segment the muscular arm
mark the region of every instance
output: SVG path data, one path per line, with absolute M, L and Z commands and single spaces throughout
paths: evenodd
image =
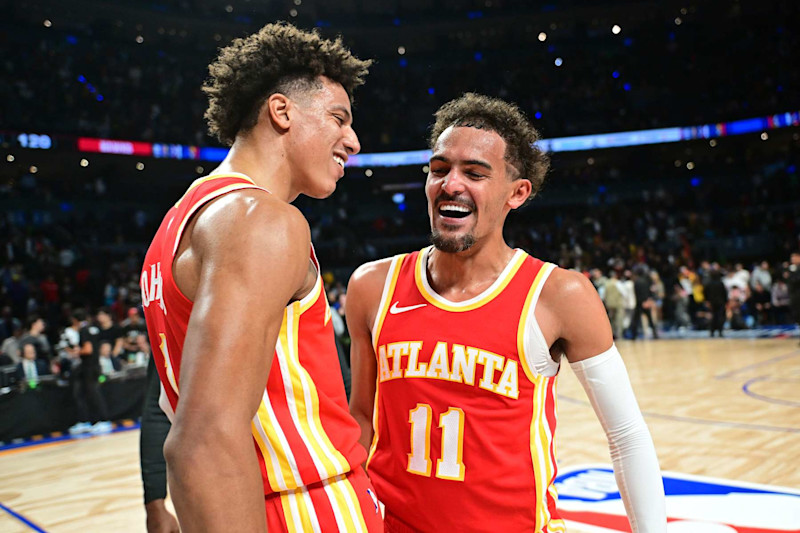
M 310 239 L 307 225 L 299 212 L 259 191 L 227 195 L 211 204 L 199 214 L 190 234 L 193 261 L 180 267 L 194 266 L 196 285 L 188 289 L 194 305 L 188 326 L 180 370 L 180 398 L 173 425 L 164 447 L 172 495 L 183 531 L 266 531 L 263 488 L 251 433 L 251 422 L 263 395 L 285 307 L 302 284 L 307 272 Z
M 373 437 L 373 428 L 372 421 L 376 389 L 377 361 L 373 347 L 371 330 L 377 313 L 383 287 L 390 263 L 389 259 L 363 265 L 356 270 L 349 281 L 346 303 L 346 319 L 351 338 L 350 356 L 351 360 L 351 376 L 352 384 L 350 402 L 350 411 L 361 427 L 360 443 L 369 451 Z
M 664 532 L 666 528 L 664 493 L 658 462 L 652 440 L 635 398 L 624 364 L 613 342 L 610 326 L 602 302 L 590 282 L 580 274 L 557 269 L 543 290 L 542 297 L 545 304 L 541 322 L 559 343 L 588 396 L 606 434 L 617 483 L 634 533 Z

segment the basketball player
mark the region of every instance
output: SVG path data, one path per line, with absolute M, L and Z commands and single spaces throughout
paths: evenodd
M 339 40 L 330 41 L 287 24 L 270 24 L 247 38 L 234 40 L 209 67 L 211 78 L 203 88 L 209 97 L 208 119 L 211 132 L 232 149 L 213 174 L 196 180 L 166 215 L 146 255 L 141 281 L 146 320 L 166 403 L 161 404 L 174 421 L 164 447 L 170 487 L 182 531 L 371 531 L 382 531 L 382 521 L 362 465 L 367 453 L 358 442 L 359 426 L 349 414 L 338 363 L 333 329 L 307 221 L 290 202 L 302 193 L 319 199 L 329 196 L 344 173 L 345 162 L 361 148 L 352 126 L 351 92 L 362 83 L 370 62 L 356 59 Z
M 350 409 L 362 427 L 362 443 L 371 446 L 367 472 L 385 508 L 386 531 L 565 531 L 564 523 L 556 507 L 555 474 L 556 378 L 564 355 L 584 387 L 607 434 L 618 483 L 634 532 L 666 530 L 663 486 L 653 444 L 634 397 L 622 359 L 616 349 L 603 305 L 588 279 L 510 248 L 503 239 L 503 224 L 509 212 L 525 204 L 539 189 L 548 166 L 547 156 L 533 145 L 539 135 L 515 106 L 496 99 L 470 93 L 438 109 L 430 140 L 432 154 L 426 186 L 433 247 L 362 265 L 350 280 L 346 310 L 351 339 L 353 375 Z

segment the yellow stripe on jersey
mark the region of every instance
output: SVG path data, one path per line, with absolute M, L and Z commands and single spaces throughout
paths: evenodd
M 521 313 L 518 327 L 517 342 L 518 355 L 524 372 L 530 381 L 534 381 L 535 371 L 528 365 L 528 358 L 525 350 L 524 337 L 528 320 L 528 316 L 531 311 L 531 306 L 534 305 L 533 301 L 534 297 L 544 278 L 556 265 L 549 263 L 544 263 L 541 267 L 534 279 L 527 294 L 523 309 Z
M 385 283 L 378 312 L 372 330 L 372 342 L 374 351 L 377 354 L 378 341 L 386 315 L 390 307 L 399 275 L 401 266 L 404 259 L 408 254 L 401 254 L 394 257 L 391 262 L 387 276 L 387 283 Z
M 339 531 L 344 531 L 350 533 L 366 533 L 367 529 L 356 494 L 346 476 L 342 475 L 323 482 L 324 487 L 330 503 L 332 507 Z
M 372 331 L 372 342 L 374 353 L 378 353 L 378 343 L 386 315 L 390 307 L 403 261 L 408 254 L 401 254 L 395 256 L 392 260 L 387 274 L 387 278 L 381 298 L 379 308 Z M 372 422 L 374 430 L 366 464 L 367 469 L 374 453 L 376 449 L 379 437 L 379 393 L 380 389 L 378 376 L 376 374 L 375 393 L 373 408 L 373 418 Z
M 166 374 L 167 374 L 168 381 L 174 393 L 177 395 L 179 394 L 178 385 L 174 373 L 170 355 L 168 349 L 165 333 L 159 333 L 160 343 L 160 349 L 164 358 Z
M 535 387 L 533 397 L 533 414 L 530 427 L 530 447 L 536 491 L 535 512 L 535 524 L 534 531 L 539 532 L 549 523 L 551 515 L 547 503 L 547 491 L 553 472 L 553 467 L 550 455 L 552 441 L 547 422 L 546 406 L 548 395 L 548 385 L 550 380 L 555 378 L 538 375 L 534 380 Z
M 513 278 L 527 257 L 526 253 L 517 251 L 511 261 L 506 267 L 500 277 L 492 285 L 489 292 L 472 301 L 455 303 L 449 302 L 428 288 L 426 263 L 425 259 L 434 247 L 427 247 L 418 254 L 414 271 L 416 286 L 424 298 L 434 306 L 447 311 L 456 312 L 462 312 L 476 309 L 491 301 L 504 290 Z
M 300 475 L 290 446 L 283 431 L 278 422 L 271 405 L 267 391 L 265 390 L 260 404 L 252 423 L 252 430 L 254 438 L 265 462 L 270 488 L 275 492 L 284 491 L 290 488 L 294 488 L 301 484 Z
M 212 180 L 230 177 L 234 177 L 243 179 L 255 185 L 252 179 L 244 174 L 236 172 L 231 172 L 227 173 L 213 174 L 196 179 L 188 188 L 183 195 L 173 206 L 177 208 L 183 200 L 192 190 L 205 183 Z
M 362 532 L 366 533 L 368 529 L 362 512 L 362 508 L 352 484 L 346 476 L 342 476 L 342 480 L 341 483 L 347 492 L 348 500 L 348 507 L 351 511 L 351 515 L 356 523 L 356 530 Z
M 284 518 L 288 531 L 302 533 L 309 532 L 322 533 L 318 518 L 310 496 L 307 487 L 304 486 L 297 489 L 281 493 L 280 497 L 284 514 Z
M 375 392 L 372 421 L 373 425 L 373 436 L 366 463 L 365 469 L 368 470 L 372 458 L 376 450 L 379 437 L 379 393 L 380 389 L 379 376 L 376 375 Z
M 564 520 L 560 518 L 556 519 L 552 519 L 550 524 L 548 524 L 548 528 L 555 533 L 566 533 L 566 526 Z M 556 393 L 558 381 L 558 375 L 553 377 L 553 390 L 552 399 L 554 406 L 554 414 L 555 418 L 554 425 L 557 428 L 558 398 Z M 554 436 L 551 436 L 551 448 L 555 462 L 552 463 L 553 469 L 558 463 L 556 450 L 557 450 Z M 554 483 L 548 487 L 548 491 L 556 504 L 558 500 L 558 494 Z
M 350 467 L 343 455 L 335 448 L 322 426 L 319 413 L 319 399 L 315 384 L 310 376 L 300 363 L 298 341 L 300 315 L 311 307 L 320 297 L 324 297 L 320 278 L 311 295 L 316 297 L 306 298 L 287 307 L 285 313 L 276 348 L 276 354 L 280 368 L 289 411 L 295 428 L 309 453 L 321 479 L 326 479 L 349 471 Z

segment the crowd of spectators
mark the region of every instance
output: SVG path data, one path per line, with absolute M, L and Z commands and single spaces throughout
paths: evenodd
M 711 1 L 679 9 L 672 4 L 610 5 L 599 11 L 572 5 L 546 8 L 515 2 L 498 2 L 484 13 L 463 2 L 444 20 L 425 17 L 429 6 L 374 20 L 374 25 L 357 25 L 359 15 L 371 20 L 369 9 L 334 27 L 320 18 L 336 12 L 313 2 L 304 3 L 294 21 L 332 34 L 340 31 L 358 54 L 377 59 L 368 83 L 357 94 L 357 118 L 364 151 L 385 151 L 422 148 L 432 112 L 444 102 L 469 90 L 510 99 L 530 114 L 547 137 L 710 123 L 794 110 L 800 97 L 800 72 L 791 66 L 800 63 L 800 37 L 787 21 L 798 19 L 798 3 L 781 1 L 751 2 Z M 11 3 L 0 25 L 0 49 L 6 50 L 0 69 L 9 82 L 0 86 L 0 115 L 5 129 L 209 146 L 202 117 L 206 102 L 200 88 L 216 49 L 234 37 L 255 30 L 275 13 L 249 15 L 238 6 L 222 30 L 214 31 L 207 21 L 222 15 L 203 2 L 139 3 L 138 10 L 120 12 L 119 19 L 86 11 L 72 19 L 56 19 L 48 26 Z M 160 18 L 161 9 L 182 13 L 181 26 Z M 611 33 L 613 23 L 622 25 L 619 34 Z

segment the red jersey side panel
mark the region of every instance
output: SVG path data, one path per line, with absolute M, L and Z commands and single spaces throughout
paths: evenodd
M 349 414 L 339 366 L 329 309 L 320 274 L 313 289 L 305 298 L 286 307 L 262 401 L 252 422 L 254 449 L 259 461 L 266 494 L 290 490 L 345 474 L 364 461 L 365 452 L 358 442 L 360 428 Z M 184 228 L 193 214 L 206 203 L 228 192 L 245 188 L 259 188 L 246 176 L 239 174 L 207 176 L 196 181 L 178 203 L 167 213 L 146 256 L 141 280 L 146 320 L 161 381 L 173 410 L 179 405 L 181 357 L 192 304 L 179 290 L 172 276 L 172 264 Z M 330 495 L 344 511 L 350 495 Z M 309 255 L 319 269 L 312 249 Z
M 378 381 L 374 422 L 375 434 L 367 469 L 380 500 L 386 505 L 387 515 L 419 531 L 563 531 L 563 523 L 556 514 L 553 484 L 556 469 L 553 442 L 555 427 L 555 376 L 535 375 L 526 361 L 522 339 L 525 319 L 532 311 L 545 279 L 553 267 L 518 251 L 495 283 L 481 295 L 466 302 L 452 303 L 440 297 L 428 286 L 424 250 L 393 260 L 372 337 L 378 361 Z

